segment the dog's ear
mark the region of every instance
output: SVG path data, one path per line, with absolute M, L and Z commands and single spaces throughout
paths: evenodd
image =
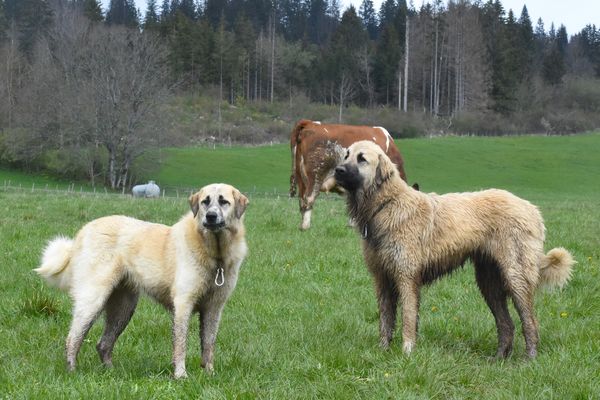
M 249 203 L 249 199 L 238 190 L 234 188 L 235 210 L 235 215 L 237 219 L 240 219 L 244 213 Z
M 394 174 L 395 166 L 386 156 L 380 154 L 378 157 L 378 165 L 376 170 L 375 181 L 375 185 L 379 186 L 388 179 Z
M 199 210 L 199 193 L 194 193 L 196 194 L 192 194 L 189 198 L 189 201 L 190 207 L 193 213 L 194 218 L 195 218 Z

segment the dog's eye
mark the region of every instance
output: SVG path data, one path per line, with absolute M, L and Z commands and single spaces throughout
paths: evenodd
M 357 157 L 357 162 L 361 163 L 365 163 L 367 160 L 364 158 L 363 153 L 359 153 Z
M 208 206 L 210 203 L 210 197 L 206 197 L 205 199 L 201 201 L 202 204 L 206 206 Z
M 345 160 L 347 160 L 349 157 L 349 153 L 350 155 L 349 151 L 349 149 L 346 153 L 346 155 L 344 159 Z
M 222 197 L 220 197 L 218 201 L 220 206 L 228 205 L 231 203 Z

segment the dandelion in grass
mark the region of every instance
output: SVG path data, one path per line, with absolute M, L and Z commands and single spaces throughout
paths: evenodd
M 385 371 L 384 376 L 385 378 L 389 378 L 390 377 L 390 373 L 386 372 Z
M 431 309 L 432 312 L 436 312 L 438 311 L 438 307 L 434 306 L 432 306 Z
M 564 311 L 560 313 L 560 317 L 562 318 L 566 318 L 568 317 L 568 313 L 565 311 Z

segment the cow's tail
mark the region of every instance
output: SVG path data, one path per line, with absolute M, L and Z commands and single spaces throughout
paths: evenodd
M 311 122 L 310 120 L 300 120 L 295 126 L 291 134 L 290 141 L 290 148 L 291 152 L 292 166 L 290 178 L 290 188 L 289 193 L 290 197 L 294 197 L 296 194 L 297 185 L 296 176 L 296 159 L 297 147 L 300 143 L 301 136 L 300 135 L 302 131 L 307 124 Z
M 575 261 L 570 253 L 565 248 L 554 248 L 542 257 L 540 269 L 540 285 L 544 287 L 562 287 L 570 280 L 572 272 L 572 268 L 575 263 Z
M 44 250 L 42 258 L 41 266 L 33 270 L 47 281 L 50 285 L 55 286 L 62 290 L 68 290 L 70 286 L 71 276 L 71 272 L 69 265 L 72 256 L 73 240 L 65 237 L 59 236 L 49 242 Z

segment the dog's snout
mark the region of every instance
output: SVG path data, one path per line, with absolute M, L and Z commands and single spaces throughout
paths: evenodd
M 206 213 L 206 218 L 207 222 L 212 223 L 216 222 L 218 217 L 217 213 L 213 211 L 210 211 Z
M 341 165 L 335 168 L 335 174 L 338 175 L 343 175 L 346 171 L 346 170 L 345 166 Z

